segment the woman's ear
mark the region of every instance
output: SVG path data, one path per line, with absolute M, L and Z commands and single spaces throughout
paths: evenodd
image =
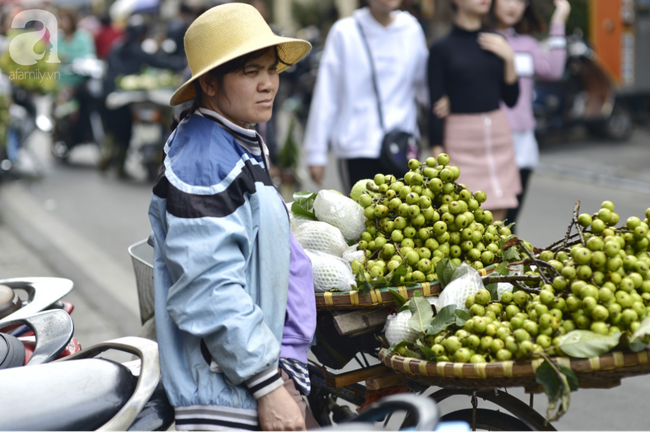
M 198 78 L 203 93 L 211 97 L 215 96 L 217 92 L 217 78 L 209 74 L 205 74 Z

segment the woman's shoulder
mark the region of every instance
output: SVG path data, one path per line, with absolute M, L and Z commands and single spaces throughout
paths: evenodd
M 166 146 L 167 155 L 165 163 L 165 169 L 171 171 L 171 175 L 186 185 L 208 187 L 218 184 L 231 174 L 233 170 L 242 164 L 242 159 L 249 159 L 244 156 L 244 152 L 240 152 L 234 138 L 214 122 L 199 115 L 192 115 L 181 122 L 169 139 Z

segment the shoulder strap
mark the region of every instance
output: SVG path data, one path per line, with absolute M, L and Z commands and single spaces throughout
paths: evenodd
M 385 129 L 383 118 L 383 112 L 381 103 L 381 99 L 378 86 L 376 72 L 374 63 L 368 42 L 359 20 L 355 16 L 355 21 L 358 29 L 360 33 L 365 49 L 367 53 L 371 69 L 371 73 L 373 86 L 375 93 L 377 101 L 377 109 L 381 128 Z

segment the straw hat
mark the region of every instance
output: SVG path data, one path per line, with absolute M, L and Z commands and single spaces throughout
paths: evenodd
M 173 95 L 170 102 L 172 106 L 194 99 L 196 95 L 194 82 L 197 78 L 215 68 L 229 61 L 249 53 L 268 47 L 277 46 L 279 55 L 282 62 L 278 64 L 278 72 L 281 72 L 302 59 L 311 49 L 311 44 L 304 40 L 282 37 L 275 35 L 258 11 L 252 6 L 241 3 L 228 3 L 210 9 L 201 15 L 191 24 L 186 33 L 184 39 L 186 54 L 192 74 L 192 78 L 179 87 Z

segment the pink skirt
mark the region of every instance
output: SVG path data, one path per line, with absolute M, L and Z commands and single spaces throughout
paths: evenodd
M 445 150 L 449 156 L 451 165 L 459 166 L 460 176 L 457 182 L 463 183 L 473 192 L 480 190 L 486 192 L 487 200 L 481 207 L 489 210 L 515 208 L 518 206 L 517 195 L 522 192 L 519 170 L 516 164 L 515 154 L 511 130 L 505 113 L 501 109 L 490 112 L 478 114 L 452 114 L 447 117 L 445 127 Z

